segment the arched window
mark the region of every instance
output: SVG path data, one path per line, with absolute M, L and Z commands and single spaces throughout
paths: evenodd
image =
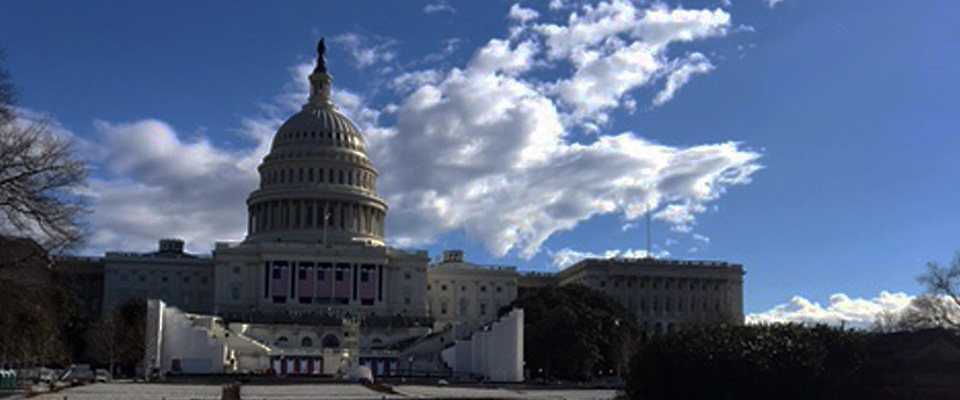
M 336 348 L 340 347 L 340 342 L 336 335 L 331 333 L 324 336 L 321 343 L 322 348 Z
M 312 344 L 312 339 L 309 337 L 303 337 L 301 341 L 301 347 L 312 347 L 313 343 Z
M 276 340 L 274 344 L 278 346 L 283 346 L 287 344 L 288 340 L 289 339 L 284 336 L 281 336 Z

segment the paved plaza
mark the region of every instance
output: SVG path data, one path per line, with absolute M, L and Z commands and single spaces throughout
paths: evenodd
M 414 399 L 523 399 L 546 400 L 611 400 L 617 395 L 615 390 L 573 390 L 506 388 L 444 387 L 409 385 L 397 386 L 393 389 L 397 394 L 385 394 L 357 384 L 304 384 L 302 385 L 246 385 L 242 387 L 241 393 L 243 400 L 318 400 L 322 399 L 351 400 Z M 89 385 L 67 389 L 56 393 L 48 393 L 30 398 L 40 400 L 219 400 L 221 395 L 221 385 L 117 383 Z

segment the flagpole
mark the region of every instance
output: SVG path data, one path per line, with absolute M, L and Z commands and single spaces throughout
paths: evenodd
M 646 207 L 646 239 L 647 255 L 646 253 L 647 258 L 652 258 L 651 247 L 651 217 L 650 212 L 651 214 L 649 202 L 647 202 Z

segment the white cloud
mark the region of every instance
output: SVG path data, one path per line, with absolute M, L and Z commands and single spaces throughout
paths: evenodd
M 633 258 L 643 258 L 648 256 L 647 250 L 632 249 L 622 250 L 618 249 L 606 250 L 601 254 L 585 251 L 579 251 L 565 248 L 557 252 L 551 254 L 551 259 L 553 267 L 560 269 L 564 269 L 584 259 L 593 258 L 605 259 L 620 258 L 630 259 Z M 669 256 L 669 252 L 664 250 L 657 252 L 655 251 L 650 253 L 655 258 L 664 258 Z
M 789 303 L 778 305 L 764 312 L 748 315 L 746 319 L 748 324 L 769 323 L 780 323 L 791 322 L 807 324 L 825 324 L 837 326 L 842 324 L 846 326 L 864 329 L 869 329 L 873 326 L 876 316 L 883 311 L 898 313 L 908 306 L 914 297 L 901 292 L 895 293 L 884 291 L 875 297 L 867 299 L 861 298 L 852 299 L 845 294 L 840 293 L 830 296 L 829 301 L 826 307 L 801 296 L 794 296 Z
M 572 13 L 566 25 L 540 24 L 531 28 L 545 38 L 548 59 L 569 60 L 577 70 L 570 78 L 558 81 L 552 88 L 562 102 L 575 110 L 573 116 L 575 121 L 588 123 L 604 121 L 607 117 L 607 111 L 620 106 L 625 94 L 639 87 L 652 84 L 665 74 L 673 72 L 657 105 L 670 99 L 674 93 L 694 73 L 711 66 L 701 54 L 697 60 L 671 60 L 666 51 L 671 44 L 725 36 L 731 24 L 730 14 L 721 9 L 688 10 L 680 8 L 671 9 L 663 5 L 655 5 L 645 9 L 638 9 L 636 5 L 626 0 L 614 0 L 593 6 L 589 5 L 583 7 L 582 13 Z
M 455 52 L 459 47 L 462 41 L 461 39 L 457 38 L 448 38 L 442 42 L 443 48 L 440 53 L 436 53 L 430 54 L 424 57 L 424 61 L 428 63 L 432 63 L 444 60 Z
M 423 10 L 425 14 L 431 14 L 443 12 L 455 13 L 456 9 L 444 1 L 441 1 L 436 3 L 432 3 L 425 6 Z
M 491 39 L 475 51 L 465 66 L 448 68 L 434 67 L 395 73 L 386 77 L 397 94 L 382 105 L 372 105 L 367 97 L 334 86 L 334 102 L 362 128 L 371 158 L 380 172 L 378 191 L 390 206 L 387 223 L 388 240 L 397 245 L 422 245 L 449 231 L 460 230 L 498 257 L 512 252 L 524 258 L 533 257 L 548 238 L 601 214 L 622 215 L 625 224 L 635 220 L 650 206 L 658 220 L 667 221 L 677 231 L 689 232 L 708 203 L 718 200 L 729 186 L 746 184 L 758 169 L 759 154 L 731 141 L 683 147 L 658 144 L 630 132 L 605 132 L 603 115 L 595 115 L 594 136 L 573 137 L 581 109 L 569 109 L 570 95 L 558 89 L 566 85 L 592 104 L 608 110 L 635 85 L 646 84 L 681 61 L 667 60 L 662 50 L 668 43 L 721 35 L 730 18 L 723 11 L 666 9 L 660 6 L 640 11 L 631 3 L 616 0 L 571 16 L 569 25 L 532 27 L 523 40 Z M 227 151 L 202 137 L 192 139 L 161 121 L 147 120 L 124 123 L 97 122 L 98 141 L 106 155 L 100 161 L 107 173 L 95 181 L 97 211 L 91 218 L 98 247 L 138 250 L 164 236 L 183 236 L 202 250 L 216 241 L 241 238 L 245 228 L 245 197 L 257 185 L 256 166 L 268 149 L 275 128 L 307 99 L 306 77 L 314 67 L 309 63 L 292 67 L 294 80 L 261 117 L 244 120 L 243 135 L 256 146 L 240 151 Z M 551 82 L 539 82 L 532 73 L 564 59 L 573 60 L 574 71 Z M 371 49 L 364 36 L 346 34 L 335 39 L 349 49 Z M 359 52 L 353 55 L 360 66 L 393 58 Z M 373 54 L 383 54 L 384 47 L 373 44 Z M 391 116 L 389 125 L 380 120 L 385 113 Z
M 685 59 L 677 63 L 677 67 L 669 73 L 665 87 L 656 95 L 653 101 L 654 105 L 659 106 L 672 99 L 677 91 L 690 80 L 691 76 L 695 74 L 704 74 L 711 71 L 715 68 L 705 56 L 700 53 L 692 53 Z
M 535 9 L 525 8 L 516 3 L 511 6 L 511 7 L 508 13 L 508 18 L 516 20 L 522 23 L 534 20 L 539 18 L 539 14 Z
M 534 61 L 534 57 L 538 50 L 536 43 L 532 41 L 524 41 L 511 48 L 510 44 L 507 40 L 492 39 L 485 46 L 478 50 L 471 60 L 468 68 L 476 70 L 478 73 L 495 72 L 503 72 L 513 74 L 528 71 L 533 65 Z
M 266 149 L 262 145 L 251 151 L 235 153 L 216 148 L 203 137 L 191 142 L 182 140 L 174 129 L 165 123 L 155 120 L 142 120 L 129 123 L 94 122 L 96 142 L 100 149 L 97 161 L 105 168 L 89 181 L 87 194 L 96 205 L 94 212 L 90 217 L 92 235 L 89 239 L 89 246 L 102 250 L 152 250 L 158 237 L 174 236 L 186 239 L 193 251 L 209 251 L 214 240 L 241 239 L 245 231 L 245 198 L 257 183 L 255 169 L 260 158 L 253 155 Z M 249 134 L 260 133 L 254 139 L 263 144 L 276 127 L 251 125 L 247 126 Z
M 786 0 L 761 0 L 764 1 L 770 8 L 774 8 L 777 4 L 784 2 Z
M 347 33 L 333 37 L 332 42 L 343 46 L 349 54 L 353 57 L 354 61 L 359 67 L 363 68 L 371 66 L 381 62 L 388 62 L 393 61 L 396 57 L 396 52 L 392 49 L 398 44 L 395 40 L 376 37 L 370 37 L 361 35 L 354 33 Z
M 694 240 L 699 242 L 705 245 L 709 244 L 711 240 L 710 238 L 703 235 L 694 233 L 692 236 Z

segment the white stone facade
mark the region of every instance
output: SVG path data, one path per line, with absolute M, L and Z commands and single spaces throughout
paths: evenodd
M 146 298 L 161 299 L 170 304 L 186 311 L 204 313 L 212 312 L 214 307 L 211 288 L 214 284 L 214 260 L 209 256 L 194 255 L 183 252 L 183 242 L 175 239 L 165 239 L 160 241 L 160 251 L 149 253 L 136 253 L 108 252 L 104 257 L 103 311 L 107 312 L 131 298 Z
M 430 316 L 440 323 L 466 323 L 476 326 L 481 326 L 496 320 L 499 309 L 509 304 L 517 298 L 517 288 L 518 274 L 516 268 L 511 266 L 486 266 L 469 263 L 464 260 L 464 252 L 457 250 L 443 252 L 442 262 L 431 265 L 427 270 L 427 305 Z
M 616 300 L 635 316 L 646 334 L 668 333 L 689 326 L 720 323 L 743 324 L 743 281 L 744 271 L 742 265 L 724 262 L 706 261 L 666 260 L 647 258 L 627 259 L 590 259 L 584 260 L 558 273 L 556 278 L 559 285 L 581 284 L 604 293 Z

